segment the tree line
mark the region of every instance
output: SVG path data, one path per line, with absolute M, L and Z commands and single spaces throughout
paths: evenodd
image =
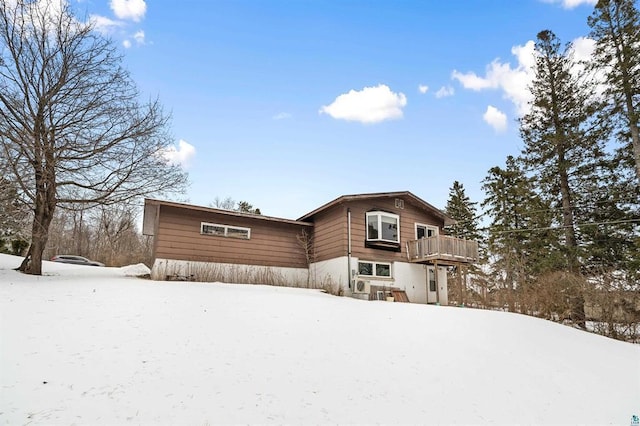
M 617 338 L 640 339 L 640 145 L 638 137 L 640 106 L 640 16 L 634 0 L 600 0 L 588 20 L 595 49 L 592 60 L 582 64 L 574 58 L 571 43 L 564 45 L 551 30 L 538 32 L 535 48 L 535 76 L 530 88 L 533 98 L 529 111 L 519 119 L 520 135 L 525 147 L 519 155 L 506 158 L 505 165 L 492 167 L 483 181 L 484 199 L 479 206 L 466 196 L 462 184 L 456 181 L 451 189 L 446 211 L 459 222 L 449 230 L 453 235 L 482 241 L 485 266 L 470 272 L 474 278 L 456 298 L 484 306 L 501 308 L 571 323 Z

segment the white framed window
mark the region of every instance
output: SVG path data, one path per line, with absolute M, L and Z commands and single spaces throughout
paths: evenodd
M 438 226 L 415 223 L 415 229 L 416 239 L 426 238 L 435 236 L 439 235 L 439 230 Z
M 359 261 L 358 264 L 358 274 L 362 276 L 376 277 L 391 278 L 391 263 L 387 262 L 381 262 Z
M 246 228 L 242 227 L 219 224 L 217 224 L 202 222 L 201 225 L 201 234 L 243 239 L 250 239 L 250 228 Z
M 400 236 L 399 231 L 400 227 L 399 222 L 399 216 L 395 214 L 378 211 L 366 212 L 366 217 L 367 241 L 378 241 L 394 243 L 400 243 Z

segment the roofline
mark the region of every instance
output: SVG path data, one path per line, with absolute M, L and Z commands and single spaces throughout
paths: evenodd
M 445 225 L 449 225 L 457 222 L 441 210 L 408 191 L 397 191 L 395 192 L 391 192 L 369 193 L 348 195 L 344 195 L 337 198 L 304 215 L 297 220 L 302 221 L 307 220 L 320 212 L 343 202 L 364 199 L 387 197 L 407 197 L 411 198 L 416 202 L 423 205 L 427 209 L 443 220 Z
M 209 207 L 195 205 L 186 203 L 149 198 L 145 198 L 145 205 L 156 205 L 182 208 L 197 211 L 220 214 L 231 216 L 276 222 L 296 225 L 305 226 L 314 226 L 314 223 L 298 220 L 294 220 L 269 216 L 258 214 L 247 213 Z

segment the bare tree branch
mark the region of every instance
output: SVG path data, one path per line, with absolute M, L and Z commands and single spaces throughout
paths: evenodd
M 41 257 L 48 238 L 48 229 L 57 206 L 82 204 L 88 206 L 115 204 L 145 195 L 182 191 L 186 184 L 186 175 L 179 167 L 169 164 L 164 153 L 171 141 L 168 131 L 168 119 L 157 99 L 141 103 L 139 93 L 128 72 L 121 66 L 122 58 L 111 41 L 94 31 L 91 25 L 77 20 L 66 2 L 39 2 L 17 0 L 0 3 L 0 147 L 7 169 L 34 210 L 31 247 L 20 269 L 27 273 L 41 274 Z

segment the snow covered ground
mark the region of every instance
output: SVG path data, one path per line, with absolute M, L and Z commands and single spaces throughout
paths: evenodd
M 158 424 L 281 423 L 546 424 L 632 424 L 632 415 L 640 415 L 640 347 L 527 316 L 489 311 L 385 302 L 370 302 L 332 296 L 311 290 L 261 286 L 147 281 L 129 276 L 144 272 L 144 267 L 104 268 L 45 263 L 43 277 L 26 276 L 12 270 L 22 259 L 0 254 L 0 424 Z

